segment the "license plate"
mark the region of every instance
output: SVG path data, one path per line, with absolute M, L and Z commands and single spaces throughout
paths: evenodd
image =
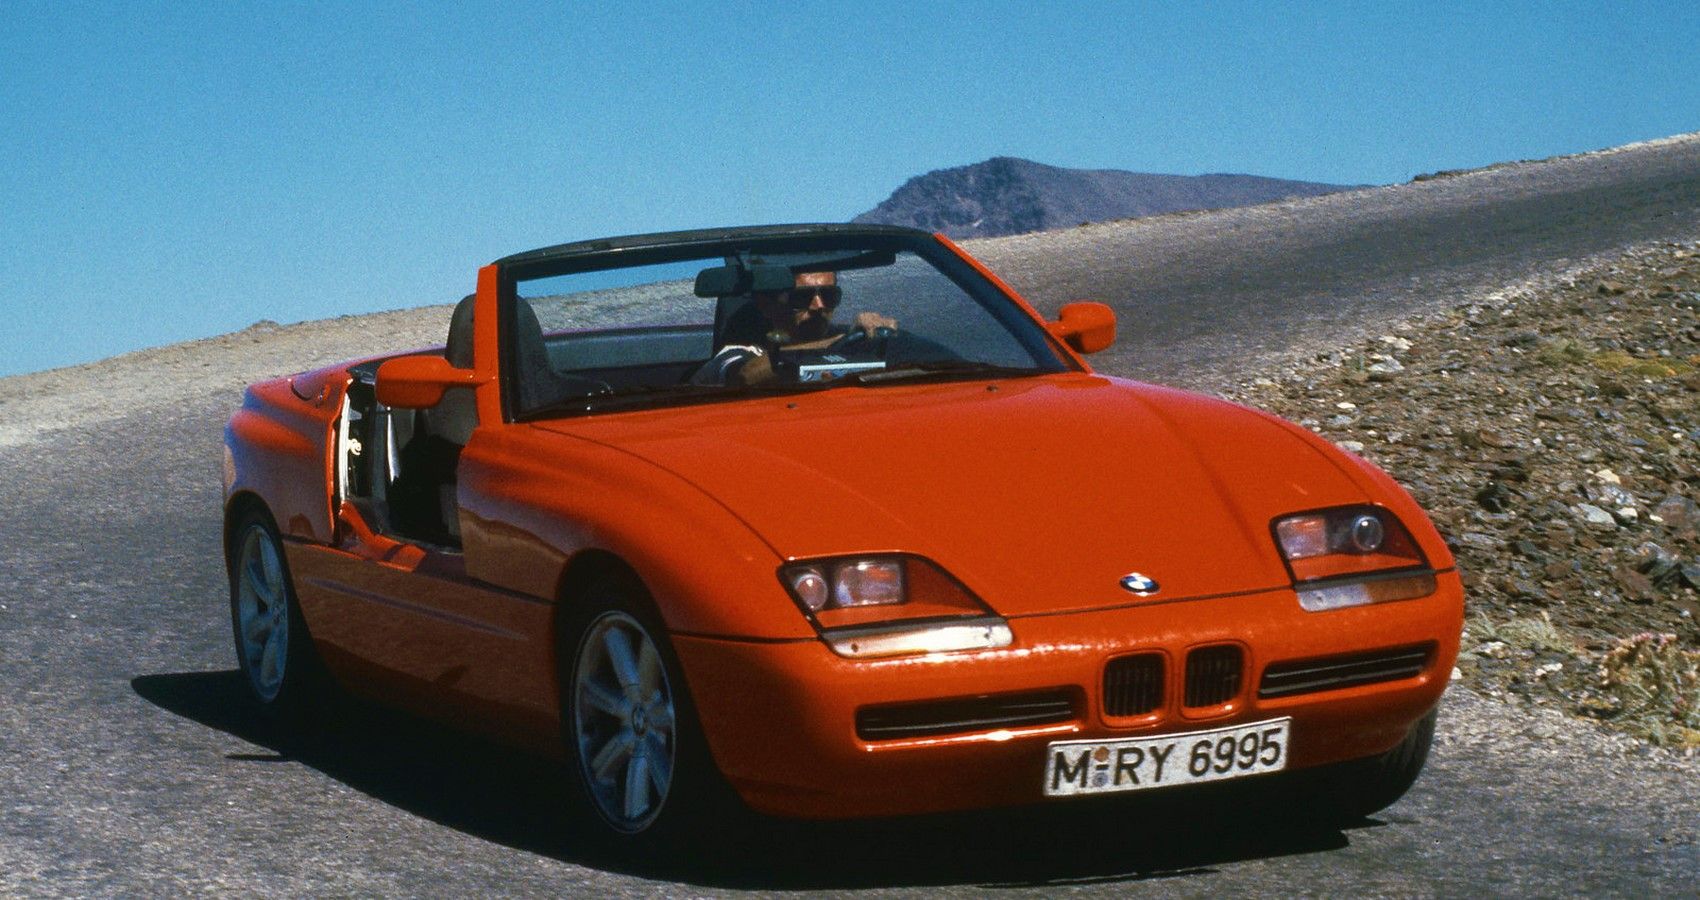
M 1054 742 L 1048 745 L 1044 781 L 1045 796 L 1068 796 L 1120 792 L 1228 779 L 1279 771 L 1286 767 L 1290 717 L 1243 725 L 1177 734 L 1117 740 L 1082 740 Z

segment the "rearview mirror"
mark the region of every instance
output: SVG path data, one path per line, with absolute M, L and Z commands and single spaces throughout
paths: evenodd
M 1060 309 L 1058 319 L 1046 323 L 1048 330 L 1077 352 L 1083 354 L 1095 353 L 1110 346 L 1116 338 L 1116 319 L 1114 311 L 1106 304 L 1095 302 L 1076 302 L 1063 305 Z
M 421 354 L 390 359 L 381 364 L 375 374 L 375 391 L 378 402 L 393 408 L 424 408 L 436 406 L 449 387 L 477 385 L 480 379 L 474 370 L 453 368 L 444 357 L 432 354 Z
M 710 267 L 699 272 L 694 283 L 694 292 L 697 297 L 714 298 L 757 292 L 774 292 L 788 290 L 795 286 L 794 274 L 790 268 L 784 265 L 754 264 L 749 266 L 733 265 Z

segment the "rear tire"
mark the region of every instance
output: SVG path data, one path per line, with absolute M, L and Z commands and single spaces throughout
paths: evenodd
M 254 508 L 242 513 L 232 534 L 229 570 L 231 618 L 237 659 L 251 696 L 266 714 L 274 718 L 293 718 L 309 709 L 309 698 L 323 685 L 322 672 L 298 604 L 281 541 L 271 518 L 263 509 Z

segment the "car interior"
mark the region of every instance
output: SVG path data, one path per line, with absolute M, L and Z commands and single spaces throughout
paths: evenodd
M 520 409 L 533 411 L 574 398 L 688 384 L 696 371 L 721 348 L 730 343 L 762 343 L 765 324 L 752 299 L 753 292 L 789 288 L 799 268 L 839 270 L 889 266 L 895 257 L 886 251 L 790 258 L 791 266 L 730 256 L 725 265 L 704 267 L 688 285 L 693 296 L 714 302 L 712 322 L 652 325 L 595 330 L 545 330 L 531 301 L 521 297 L 515 305 L 515 345 Z M 355 504 L 380 533 L 450 549 L 460 546 L 456 473 L 459 456 L 478 421 L 472 388 L 450 388 L 436 406 L 422 409 L 392 409 L 375 401 L 375 362 L 353 368 L 355 382 L 348 392 L 339 440 L 341 496 Z M 443 354 L 455 368 L 472 368 L 474 296 L 466 296 L 454 309 Z

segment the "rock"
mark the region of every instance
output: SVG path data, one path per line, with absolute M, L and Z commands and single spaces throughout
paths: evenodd
M 1515 579 L 1507 587 L 1508 592 L 1524 600 L 1545 606 L 1551 602 L 1551 598 L 1547 591 L 1532 582 L 1521 579 Z
M 1620 282 L 1612 280 L 1601 280 L 1598 285 L 1597 290 L 1598 294 L 1613 296 L 1621 295 L 1627 292 L 1628 287 Z
M 1652 509 L 1652 514 L 1657 517 L 1674 530 L 1691 530 L 1700 529 L 1700 504 L 1690 498 L 1674 494 L 1664 498 Z
M 1511 438 L 1500 432 L 1486 429 L 1481 429 L 1475 433 L 1481 445 L 1494 448 L 1504 449 L 1516 446 L 1516 442 Z
M 1489 658 L 1502 659 L 1508 656 L 1510 652 L 1507 644 L 1502 641 L 1494 640 L 1478 645 L 1473 651 L 1476 655 Z
M 1519 331 L 1502 338 L 1500 342 L 1502 346 L 1518 348 L 1536 346 L 1539 342 L 1541 337 L 1539 333 L 1534 331 Z
M 1650 581 L 1657 584 L 1676 576 L 1681 560 L 1674 554 L 1659 544 L 1649 541 L 1638 545 L 1631 554 L 1631 559 L 1637 571 L 1647 576 Z
M 1592 473 L 1593 477 L 1603 482 L 1615 485 L 1621 485 L 1621 477 L 1609 469 L 1601 469 Z
M 1605 507 L 1635 507 L 1635 497 L 1617 483 L 1601 482 L 1587 485 L 1585 491 L 1588 498 L 1596 504 Z
M 1652 583 L 1648 577 L 1633 569 L 1621 567 L 1613 570 L 1613 578 L 1622 589 L 1626 598 L 1636 602 L 1651 602 L 1656 596 L 1656 592 Z
M 1575 514 L 1591 529 L 1599 531 L 1611 531 L 1617 529 L 1617 522 L 1611 514 L 1602 508 L 1585 503 L 1575 505 Z
M 1365 446 L 1362 442 L 1348 440 L 1337 443 L 1339 447 L 1349 452 L 1356 453 L 1361 453 L 1365 450 Z
M 1474 498 L 1481 507 L 1489 512 L 1496 513 L 1507 512 L 1515 495 L 1501 483 L 1497 481 L 1490 481 L 1486 486 L 1476 492 Z
M 1466 532 L 1458 538 L 1463 545 L 1482 550 L 1497 550 L 1501 543 L 1493 536 L 1479 532 Z
M 1686 583 L 1689 587 L 1700 590 L 1700 562 L 1696 562 L 1680 566 L 1679 573 L 1681 580 Z
M 1506 482 L 1524 483 L 1528 481 L 1529 471 L 1527 461 L 1519 457 L 1508 457 L 1502 459 L 1494 465 L 1491 474 L 1493 479 Z
M 1545 558 L 1539 546 L 1530 540 L 1523 539 L 1513 542 L 1512 547 L 1519 555 L 1538 562 Z
M 1385 374 L 1392 374 L 1402 372 L 1405 367 L 1396 359 L 1388 358 L 1365 367 L 1369 373 Z
M 1639 519 L 1639 513 L 1637 509 L 1631 506 L 1625 506 L 1613 510 L 1613 515 L 1617 518 L 1619 522 L 1625 525 L 1631 524 Z

